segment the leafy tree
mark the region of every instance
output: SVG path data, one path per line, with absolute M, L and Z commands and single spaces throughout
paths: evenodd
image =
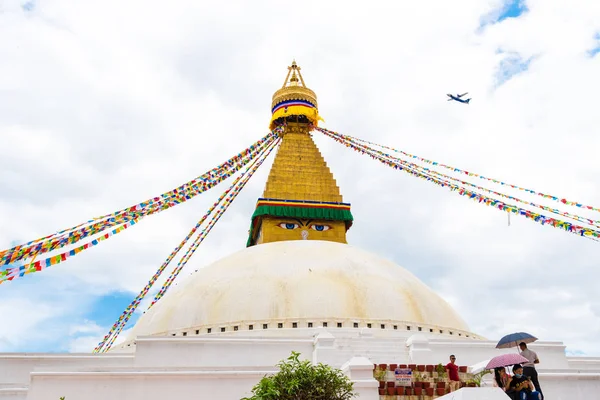
M 314 365 L 309 361 L 299 361 L 299 352 L 292 352 L 291 356 L 278 364 L 279 371 L 273 375 L 264 377 L 252 389 L 252 396 L 241 400 L 349 400 L 356 396 L 353 390 L 353 384 L 348 377 L 344 375 L 342 371 L 321 363 Z

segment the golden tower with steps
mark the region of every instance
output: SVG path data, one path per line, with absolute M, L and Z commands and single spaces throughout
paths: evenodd
M 268 178 L 262 198 L 258 200 L 256 209 L 253 215 L 249 238 L 248 246 L 279 241 L 296 240 L 325 240 L 346 243 L 346 233 L 353 221 L 349 203 L 344 203 L 340 191 L 332 174 L 310 134 L 312 127 L 317 125 L 319 120 L 316 94 L 306 87 L 298 66 L 294 61 L 288 69 L 288 74 L 282 88 L 273 94 L 271 128 L 282 126 L 282 140 Z
M 329 202 L 342 202 L 342 197 L 335 180 L 319 150 L 308 133 L 289 131 L 284 133 L 283 139 L 268 178 L 263 198 L 306 200 Z

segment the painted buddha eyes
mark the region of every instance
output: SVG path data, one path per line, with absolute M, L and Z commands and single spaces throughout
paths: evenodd
M 287 222 L 283 222 L 276 225 L 279 227 L 283 229 L 289 230 L 293 230 L 301 228 L 301 225 L 297 223 Z M 321 232 L 327 231 L 332 228 L 331 227 L 331 226 L 323 224 L 310 224 L 309 227 L 310 229 Z
M 281 228 L 289 230 L 297 229 L 300 228 L 300 225 L 296 223 L 280 223 L 278 226 Z

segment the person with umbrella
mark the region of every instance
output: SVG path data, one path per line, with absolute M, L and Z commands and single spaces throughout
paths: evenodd
M 511 334 L 507 335 L 501 338 L 499 342 L 497 343 L 496 348 L 501 349 L 505 349 L 515 347 L 520 343 L 531 343 L 537 341 L 538 339 L 529 333 L 521 332 Z
M 543 394 L 539 383 L 537 371 L 534 365 L 539 363 L 539 359 L 537 355 L 534 351 L 528 349 L 526 342 L 520 342 L 519 346 L 521 350 L 520 355 L 527 358 L 527 362 L 523 364 L 524 375 L 531 378 L 531 380 L 537 391 L 541 394 L 543 400 Z
M 511 399 L 518 400 L 518 393 L 516 393 L 514 389 L 510 389 L 508 386 L 511 376 L 506 373 L 505 367 L 522 363 L 523 362 L 527 362 L 527 359 L 520 355 L 515 353 L 510 353 L 506 354 L 503 354 L 490 359 L 485 368 L 488 370 L 494 370 L 494 378 L 493 382 L 494 386 L 501 388 Z
M 495 348 L 504 349 L 519 346 L 521 349 L 521 355 L 527 359 L 525 363 L 525 375 L 530 377 L 536 389 L 541 395 L 543 400 L 543 395 L 539 383 L 537 371 L 535 368 L 534 364 L 540 363 L 536 353 L 528 349 L 527 348 L 527 344 L 539 340 L 534 336 L 525 332 L 518 332 L 507 335 L 500 339 Z

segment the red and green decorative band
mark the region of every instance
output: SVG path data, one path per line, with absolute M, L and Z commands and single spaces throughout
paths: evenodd
M 296 207 L 319 208 L 350 210 L 351 206 L 349 203 L 323 202 L 315 201 L 304 200 L 306 201 L 298 200 L 284 200 L 272 199 L 260 198 L 257 202 L 257 208 L 263 206 L 275 206 Z
M 322 202 L 314 201 L 285 200 L 260 198 L 257 202 L 257 206 L 255 211 L 252 216 L 252 221 L 247 246 L 253 245 L 259 226 L 259 218 L 264 216 L 281 217 L 304 219 L 314 219 L 336 221 L 344 221 L 347 229 L 352 225 L 353 217 L 351 212 L 349 203 Z

